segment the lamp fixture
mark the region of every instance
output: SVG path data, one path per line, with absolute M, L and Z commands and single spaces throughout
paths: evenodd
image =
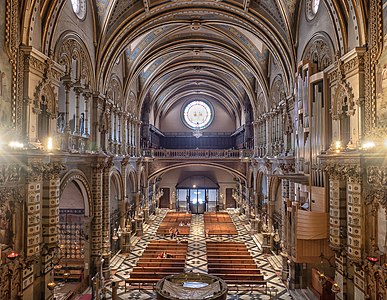
M 52 137 L 48 137 L 47 144 L 47 150 L 52 151 L 53 149 L 53 141 Z
M 319 272 L 319 282 L 323 285 L 325 285 L 326 281 L 326 277 L 324 273 L 323 272 Z
M 47 284 L 47 288 L 52 291 L 53 290 L 55 289 L 56 285 L 56 283 L 54 282 L 50 282 Z
M 368 259 L 367 260 L 373 264 L 374 264 L 380 260 L 375 256 L 370 256 L 366 258 Z
M 200 129 L 198 121 L 195 128 L 195 130 L 193 132 L 193 136 L 196 138 L 200 138 L 203 134 L 201 130 Z
M 333 282 L 335 283 L 333 284 L 331 289 L 332 293 L 336 294 L 340 292 L 340 288 L 337 282 Z
M 376 146 L 375 142 L 371 141 L 366 141 L 368 142 L 363 143 L 362 148 L 366 150 L 373 148 Z
M 7 258 L 11 260 L 12 261 L 16 259 L 19 255 L 17 252 L 13 251 L 11 251 L 7 256 Z

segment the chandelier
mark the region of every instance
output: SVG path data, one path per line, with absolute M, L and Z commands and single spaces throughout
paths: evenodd
M 196 138 L 200 138 L 203 134 L 201 130 L 200 131 L 199 123 L 197 123 L 195 130 L 193 132 L 193 136 Z

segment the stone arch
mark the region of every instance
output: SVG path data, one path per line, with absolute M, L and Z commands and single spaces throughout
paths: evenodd
M 72 182 L 76 182 L 81 191 L 81 192 L 83 196 L 85 209 L 85 216 L 93 216 L 92 207 L 92 195 L 90 186 L 87 179 L 85 175 L 82 171 L 78 170 L 72 170 L 63 176 L 63 177 L 61 181 L 60 188 L 60 197 L 62 196 L 63 192 L 68 184 Z
M 305 47 L 302 57 L 303 60 L 307 60 L 311 62 L 316 64 L 317 68 L 317 72 L 323 71 L 323 70 L 334 62 L 335 53 L 334 48 L 332 41 L 328 35 L 324 32 L 317 32 L 309 41 Z
M 354 97 L 351 86 L 346 82 L 340 82 L 336 89 L 331 105 L 331 109 L 332 119 L 336 120 L 340 119 L 344 114 L 349 116 L 354 115 L 355 111 L 355 106 Z
M 54 88 L 50 80 L 44 80 L 40 82 L 36 88 L 35 94 L 34 105 L 35 111 L 39 112 L 40 108 L 40 104 L 45 104 L 47 107 L 47 113 L 49 114 L 50 118 L 55 119 L 57 115 L 58 110 L 57 95 L 54 90 Z
M 123 98 L 123 93 L 122 84 L 120 79 L 117 75 L 113 74 L 110 79 L 106 93 L 108 99 L 112 101 L 114 105 L 115 105 L 119 108 L 123 109 L 123 101 L 122 96 Z
M 281 73 L 280 75 L 279 73 L 274 79 L 271 86 L 270 93 L 270 99 L 271 107 L 274 108 L 282 101 L 285 100 L 286 95 L 285 94 L 285 88 Z
M 94 86 L 94 81 L 92 61 L 90 54 L 86 46 L 82 40 L 77 33 L 67 31 L 62 34 L 58 40 L 55 49 L 54 59 L 59 63 L 65 67 L 66 75 L 70 75 L 70 73 L 72 66 L 73 60 L 77 61 L 76 79 L 80 80 L 84 80 L 85 85 Z
M 110 171 L 109 177 L 109 181 L 111 182 L 114 180 L 116 183 L 116 188 L 121 200 L 123 199 L 124 189 L 123 181 L 122 176 L 118 169 L 115 167 L 113 167 Z

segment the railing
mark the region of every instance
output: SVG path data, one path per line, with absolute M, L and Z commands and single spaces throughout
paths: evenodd
M 253 150 L 249 149 L 233 150 L 221 150 L 215 149 L 211 150 L 205 149 L 143 149 L 143 156 L 147 157 L 162 158 L 169 158 L 190 159 L 194 158 L 199 159 L 222 159 L 226 158 L 237 159 L 251 158 L 253 155 Z

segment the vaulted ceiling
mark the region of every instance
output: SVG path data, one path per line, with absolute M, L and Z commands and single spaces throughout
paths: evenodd
M 274 1 L 270 0 L 252 1 L 186 1 L 182 0 L 168 1 L 133 1 L 121 0 L 113 1 L 97 0 L 96 3 L 101 32 L 99 46 L 99 55 L 101 70 L 100 84 L 107 83 L 114 64 L 124 52 L 129 69 L 129 75 L 126 79 L 124 94 L 127 96 L 135 81 L 140 77 L 141 91 L 138 102 L 143 103 L 147 99 L 147 105 L 154 107 L 156 114 L 164 113 L 177 101 L 199 93 L 208 100 L 215 99 L 221 102 L 226 110 L 240 115 L 245 106 L 245 100 L 249 99 L 253 111 L 265 111 L 268 103 L 257 103 L 257 93 L 261 92 L 266 96 L 262 99 L 268 99 L 269 89 L 268 68 L 270 59 L 280 66 L 287 91 L 291 90 L 292 75 L 294 51 L 291 26 L 296 1 Z
M 97 87 L 101 91 L 107 91 L 114 68 L 118 61 L 124 60 L 127 68 L 122 84 L 123 88 L 123 100 L 128 108 L 132 90 L 136 88 L 140 93 L 137 97 L 136 107 L 151 106 L 156 114 L 166 113 L 177 101 L 198 94 L 210 101 L 215 99 L 223 105 L 224 109 L 240 117 L 247 104 L 256 116 L 269 108 L 271 66 L 275 66 L 282 77 L 285 94 L 290 95 L 293 89 L 296 45 L 294 39 L 298 7 L 302 1 L 296 0 L 176 0 L 169 1 L 151 0 L 87 0 L 94 13 Z M 45 27 L 49 28 L 56 12 L 66 0 L 42 0 L 41 9 L 41 18 L 46 21 Z

